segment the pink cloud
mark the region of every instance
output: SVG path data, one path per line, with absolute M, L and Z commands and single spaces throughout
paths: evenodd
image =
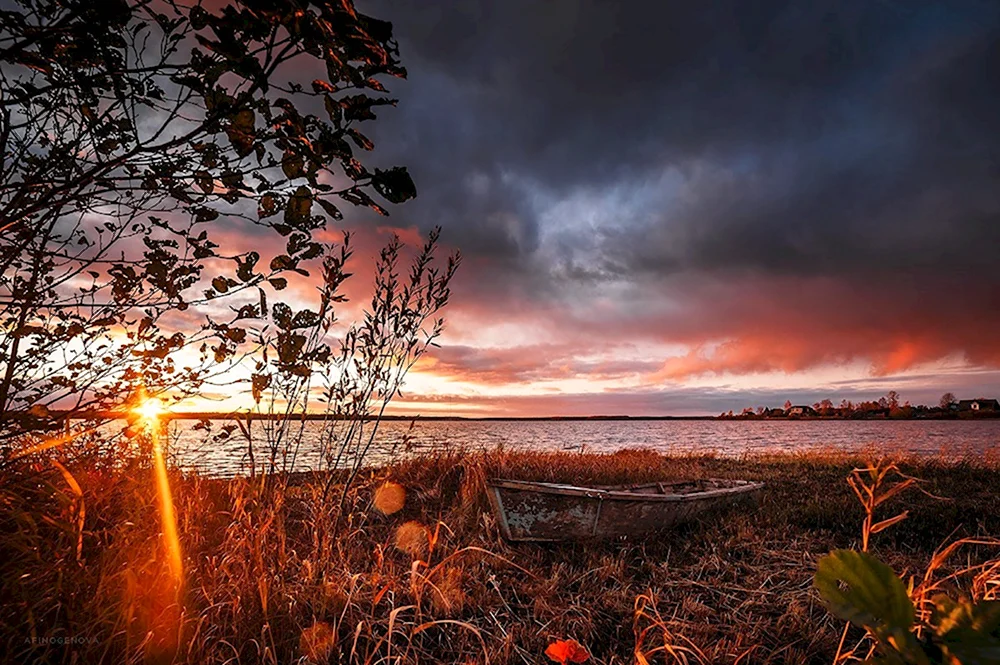
M 870 376 L 891 376 L 943 358 L 962 356 L 972 367 L 1000 368 L 1000 347 L 994 339 L 1000 327 L 1000 295 L 959 277 L 927 284 L 901 277 L 889 284 L 852 279 L 735 275 L 728 279 L 690 275 L 635 282 L 624 297 L 588 296 L 589 308 L 569 306 L 573 300 L 542 292 L 531 292 L 528 279 L 503 283 L 511 274 L 486 257 L 467 257 L 456 279 L 453 301 L 445 313 L 448 324 L 442 346 L 421 360 L 413 372 L 481 386 L 510 386 L 513 393 L 534 382 L 580 379 L 632 381 L 636 386 L 684 382 L 702 376 L 808 372 L 818 367 L 860 363 L 870 365 Z M 344 287 L 351 302 L 343 307 L 341 319 L 351 321 L 370 298 L 374 261 L 393 231 L 413 250 L 424 241 L 416 228 L 384 226 L 359 228 L 351 238 L 355 252 L 348 269 L 355 274 Z M 318 271 L 308 277 L 290 279 L 288 289 L 271 297 L 291 297 L 303 305 L 315 298 Z M 225 251 L 247 250 L 265 245 L 259 239 L 226 235 Z M 510 330 L 534 331 L 523 339 L 495 339 Z M 339 240 L 339 230 L 323 234 L 324 241 Z M 442 256 L 452 249 L 443 244 Z

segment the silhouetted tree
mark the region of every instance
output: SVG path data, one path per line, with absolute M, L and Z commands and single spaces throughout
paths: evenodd
M 951 392 L 945 392 L 941 397 L 939 401 L 939 405 L 941 409 L 947 410 L 951 409 L 953 405 L 958 403 L 956 396 Z
M 136 385 L 186 394 L 256 349 L 272 348 L 272 355 L 256 362 L 283 372 L 307 372 L 332 356 L 328 347 L 311 336 L 333 321 L 333 307 L 343 297 L 327 292 L 318 312 L 268 304 L 268 298 L 322 258 L 326 286 L 340 286 L 349 250 L 320 242 L 315 233 L 342 219 L 342 202 L 388 214 L 377 198 L 397 204 L 417 195 L 405 168 L 369 169 L 357 157 L 374 145 L 360 130 L 380 106 L 393 104 L 379 78 L 404 76 L 390 24 L 357 12 L 349 0 L 246 0 L 210 6 L 140 0 L 38 0 L 0 11 L 0 319 L 5 333 L 0 341 L 0 430 L 7 435 L 51 426 L 49 408 L 100 409 L 117 406 Z M 243 233 L 274 234 L 257 246 L 275 245 L 274 256 L 262 266 L 260 252 L 227 252 L 217 234 L 224 224 Z M 454 265 L 435 275 L 421 314 L 441 306 Z M 228 306 L 213 306 L 211 317 L 193 318 L 189 306 L 226 297 Z M 181 364 L 174 359 L 182 348 L 191 349 Z M 259 337 L 268 322 L 274 338 Z M 254 396 L 265 388 L 255 375 Z

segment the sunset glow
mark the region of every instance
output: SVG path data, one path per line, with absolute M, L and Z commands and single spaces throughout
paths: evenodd
M 653 0 L 463 0 L 451 3 L 374 0 L 0 1 L 0 596 L 2 663 L 127 663 L 211 665 L 466 663 L 900 663 L 978 665 L 1000 650 L 1000 52 L 1000 2 L 979 0 L 780 2 Z

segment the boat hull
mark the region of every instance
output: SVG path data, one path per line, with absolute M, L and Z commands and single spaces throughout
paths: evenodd
M 671 527 L 707 513 L 753 502 L 763 487 L 762 483 L 712 480 L 670 484 L 658 483 L 627 488 L 593 488 L 509 480 L 496 480 L 489 483 L 489 496 L 496 519 L 505 538 L 512 541 L 560 541 L 617 538 L 623 536 L 635 536 Z

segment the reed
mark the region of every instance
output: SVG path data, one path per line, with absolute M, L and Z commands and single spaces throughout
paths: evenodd
M 375 663 L 539 663 L 553 641 L 574 639 L 585 647 L 594 663 L 833 663 L 844 626 L 828 613 L 810 584 L 818 559 L 834 548 L 866 548 L 897 570 L 916 576 L 917 599 L 942 590 L 974 590 L 984 597 L 996 597 L 999 579 L 993 535 L 1000 533 L 1000 466 L 991 460 L 895 459 L 877 497 L 901 483 L 908 484 L 867 513 L 846 479 L 869 462 L 863 457 L 821 453 L 722 458 L 705 455 L 665 456 L 646 450 L 606 455 L 497 451 L 486 453 L 451 453 L 407 460 L 388 468 L 364 470 L 346 491 L 345 512 L 338 517 L 340 493 L 326 491 L 330 476 L 303 474 L 272 482 L 250 479 L 215 480 L 171 471 L 178 535 L 183 548 L 183 583 L 177 590 L 163 543 L 153 470 L 123 458 L 116 465 L 85 458 L 55 463 L 41 454 L 12 462 L 0 471 L 0 650 L 13 662 Z M 615 484 L 667 478 L 736 477 L 760 479 L 768 483 L 757 511 L 712 517 L 641 541 L 554 545 L 510 544 L 501 540 L 484 495 L 485 481 L 492 477 Z M 861 631 L 846 638 L 860 658 L 868 650 Z M 882 528 L 877 525 L 905 511 L 908 516 Z M 921 492 L 913 491 L 907 478 L 920 478 Z

